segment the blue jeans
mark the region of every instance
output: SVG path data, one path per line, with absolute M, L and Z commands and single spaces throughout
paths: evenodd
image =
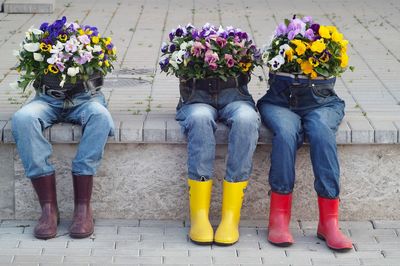
M 259 109 L 263 123 L 273 132 L 271 159 L 271 165 L 269 175 L 269 181 L 272 191 L 283 194 L 291 193 L 293 189 L 295 180 L 295 163 L 297 150 L 302 144 L 305 138 L 309 141 L 311 159 L 315 178 L 314 187 L 319 196 L 329 198 L 338 198 L 340 191 L 339 184 L 340 170 L 337 155 L 336 138 L 335 134 L 343 118 L 345 103 L 334 92 L 335 79 L 321 80 L 297 79 L 290 77 L 270 74 L 269 84 L 270 88 L 267 92 L 259 101 L 257 105 Z
M 229 182 L 240 182 L 248 179 L 252 170 L 252 159 L 258 139 L 258 132 L 260 123 L 260 119 L 256 111 L 253 103 L 248 101 L 234 101 L 225 105 L 221 109 L 217 109 L 209 104 L 203 103 L 199 103 L 185 104 L 179 108 L 176 117 L 188 139 L 188 178 L 195 180 L 207 180 L 212 178 L 216 143 L 214 134 L 217 127 L 216 122 L 218 119 L 225 123 L 229 128 L 228 147 L 228 155 L 225 180 Z
M 114 127 L 112 118 L 106 107 L 104 95 L 100 92 L 91 93 L 91 92 L 76 94 L 71 103 L 64 100 L 60 100 L 38 92 L 34 99 L 15 113 L 12 118 L 12 131 L 20 157 L 24 167 L 26 176 L 31 179 L 37 178 L 54 173 L 54 166 L 49 162 L 49 158 L 52 152 L 52 147 L 48 140 L 43 136 L 43 130 L 58 122 L 68 122 L 82 125 L 82 137 L 75 157 L 72 163 L 72 173 L 75 175 L 94 175 L 100 163 L 108 136 L 113 136 Z

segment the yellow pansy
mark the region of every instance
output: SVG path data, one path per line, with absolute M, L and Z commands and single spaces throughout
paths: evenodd
M 340 66 L 343 68 L 345 68 L 348 64 L 348 58 L 349 60 L 347 53 L 342 53 L 341 56 L 341 62 Z
M 329 39 L 331 38 L 331 35 L 328 28 L 325 26 L 320 26 L 319 30 L 319 34 L 322 38 Z
M 98 44 L 100 39 L 99 38 L 98 36 L 93 36 L 92 39 L 92 43 L 94 44 Z
M 313 42 L 310 48 L 312 52 L 322 53 L 326 48 L 326 46 L 323 39 L 319 39 L 319 40 Z
M 239 64 L 242 69 L 244 73 L 245 72 L 249 71 L 250 68 L 252 64 L 250 63 L 244 63 L 243 62 L 239 63 Z
M 297 54 L 298 55 L 300 56 L 304 54 L 306 50 L 306 46 L 305 43 L 299 40 L 293 40 L 290 42 L 296 45 L 296 49 L 295 50 Z
M 100 60 L 98 63 L 99 66 L 102 66 L 103 64 L 102 60 L 101 62 Z
M 303 62 L 302 62 L 300 66 L 304 74 L 311 74 L 313 70 L 313 67 L 310 62 L 306 61 L 305 61 Z
M 320 61 L 324 63 L 328 62 L 329 60 L 329 54 L 327 53 L 323 53 L 321 57 L 319 58 L 319 62 Z
M 113 55 L 115 55 L 117 51 L 116 47 L 113 47 L 112 52 Z
M 311 56 L 308 60 L 310 64 L 314 67 L 317 67 L 319 64 L 318 60 L 316 58 L 312 57 Z
M 329 31 L 331 33 L 337 32 L 338 31 L 336 27 L 332 25 L 328 25 L 330 26 L 326 26 L 326 27 Z
M 47 67 L 45 70 L 44 68 L 44 74 L 46 74 L 47 75 L 49 71 L 48 71 Z
M 81 29 L 78 29 L 79 36 L 80 35 L 84 35 L 85 34 L 84 30 L 80 28 Z
M 295 60 L 297 61 L 296 62 L 299 64 L 300 64 L 304 61 L 300 58 L 299 58 Z
M 285 54 L 289 63 L 290 62 L 294 59 L 293 58 L 294 52 L 292 48 L 291 48 L 287 50 L 286 50 Z
M 52 73 L 56 74 L 60 71 L 58 69 L 55 65 L 50 64 L 48 67 L 48 71 Z
M 332 33 L 332 39 L 334 42 L 338 42 L 340 43 L 343 39 L 343 34 L 339 33 L 341 32 L 336 31 Z
M 347 47 L 348 43 L 349 43 L 348 40 L 342 39 L 344 40 L 342 40 L 339 42 L 342 47 Z
M 65 34 L 60 34 L 58 37 L 59 40 L 63 42 L 66 42 L 68 38 L 69 37 Z
M 101 53 L 98 57 L 99 59 L 103 59 L 104 57 L 104 53 Z
M 44 52 L 49 52 L 51 50 L 52 46 L 50 44 L 42 43 L 39 45 L 40 50 Z
M 104 63 L 106 67 L 109 67 L 110 65 L 108 60 L 105 60 Z
M 94 34 L 92 33 L 94 32 L 89 29 L 86 29 L 85 34 L 88 35 Z

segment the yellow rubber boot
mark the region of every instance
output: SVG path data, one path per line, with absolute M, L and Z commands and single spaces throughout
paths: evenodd
M 188 179 L 189 192 L 190 210 L 190 214 L 191 226 L 189 234 L 191 241 L 197 244 L 202 245 L 212 244 L 213 240 L 213 236 L 214 232 L 209 220 L 209 212 L 211 196 L 212 184 L 212 180 L 203 181 L 199 181 Z
M 228 182 L 224 180 L 223 187 L 222 214 L 221 221 L 217 229 L 215 234 L 214 241 L 217 245 L 231 245 L 235 243 L 239 240 L 239 231 L 240 213 L 242 205 L 244 195 L 244 191 L 247 187 L 248 181 L 240 182 Z

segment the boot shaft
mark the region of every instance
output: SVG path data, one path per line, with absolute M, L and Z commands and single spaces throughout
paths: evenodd
M 77 175 L 73 175 L 73 182 L 74 196 L 74 200 L 75 204 L 80 203 L 85 203 L 89 204 L 91 199 L 92 192 L 93 186 L 93 176 L 91 175 L 83 175 L 79 176 Z

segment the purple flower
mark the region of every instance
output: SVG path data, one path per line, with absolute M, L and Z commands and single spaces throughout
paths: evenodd
M 172 42 L 175 36 L 175 30 L 173 29 L 169 34 L 169 40 Z
M 165 42 L 163 42 L 161 47 L 161 51 L 162 53 L 166 53 L 168 51 L 168 47 L 169 47 L 167 43 Z
M 176 31 L 175 35 L 179 37 L 181 37 L 182 36 L 184 32 L 182 28 L 178 28 Z
M 162 71 L 163 69 L 163 72 L 166 68 L 167 69 L 169 62 L 169 58 L 167 57 L 163 58 L 159 61 L 159 64 Z
M 284 23 L 280 23 L 276 29 L 275 32 L 275 36 L 277 37 L 282 36 L 287 34 L 287 27 Z
M 90 44 L 90 40 L 88 36 L 86 35 L 80 35 L 82 36 L 78 36 L 78 38 L 81 43 L 86 44 L 84 45 Z
M 218 54 L 212 51 L 213 50 L 208 50 L 205 54 L 205 61 L 209 66 L 212 70 L 216 70 L 218 66 L 217 63 L 217 62 L 219 59 Z
M 311 16 L 306 16 L 302 18 L 302 21 L 305 23 L 312 24 L 313 22 L 313 20 Z
M 293 19 L 289 24 L 287 29 L 288 33 L 288 37 L 290 40 L 294 39 L 296 35 L 301 34 L 303 37 L 305 33 L 306 24 L 301 20 L 299 19 Z
M 108 50 L 112 50 L 114 46 L 111 42 L 110 45 L 109 43 L 106 47 Z
M 49 23 L 45 22 L 46 23 L 42 23 L 40 27 L 40 31 L 41 29 L 44 33 L 46 31 L 49 25 Z
M 226 61 L 226 63 L 228 67 L 229 68 L 233 67 L 235 63 L 235 60 L 234 60 L 232 55 L 230 54 L 226 54 L 225 53 L 224 58 Z
M 61 71 L 59 72 L 63 72 L 65 68 L 65 67 L 64 63 L 60 62 L 56 62 L 56 64 L 57 68 Z
M 194 42 L 194 43 L 192 47 L 192 51 L 191 51 L 195 57 L 200 57 L 200 56 L 202 52 L 203 51 L 204 51 L 206 47 L 200 42 L 196 42 L 198 41 Z
M 318 33 L 319 31 L 320 25 L 318 24 L 313 24 L 309 27 L 315 32 L 313 33 Z
M 305 37 L 310 40 L 313 41 L 315 38 L 314 31 L 310 28 L 306 30 L 304 37 Z
M 172 43 L 169 47 L 169 50 L 171 53 L 175 51 L 176 49 L 176 45 Z

